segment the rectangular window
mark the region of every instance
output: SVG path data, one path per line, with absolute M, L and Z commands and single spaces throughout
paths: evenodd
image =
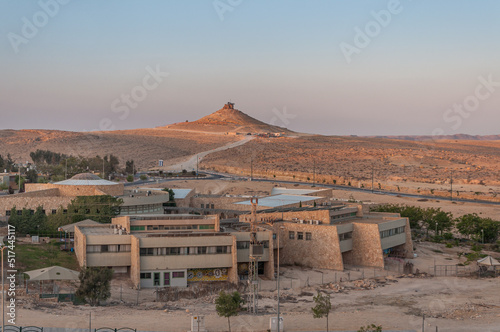
M 160 274 L 159 272 L 155 272 L 154 275 L 154 286 L 160 286 Z
M 11 215 L 11 211 L 10 210 L 6 210 L 6 216 L 10 216 Z
M 211 209 L 214 209 L 214 204 L 211 204 Z
M 58 213 L 57 212 L 57 210 L 53 209 L 52 209 L 51 213 L 54 214 Z
M 227 253 L 227 246 L 217 246 L 216 249 L 216 253 L 218 254 L 222 254 Z
M 299 240 L 303 240 L 303 232 L 297 232 L 297 239 Z
M 150 273 L 140 273 L 140 279 L 151 279 L 152 274 Z
M 185 275 L 184 271 L 180 271 L 178 272 L 172 272 L 172 278 L 184 278 L 185 276 Z
M 201 204 L 201 208 L 203 209 L 204 208 L 204 204 Z
M 214 229 L 214 225 L 199 225 L 199 229 Z
M 248 241 L 237 241 L 237 249 L 249 249 L 250 247 L 250 242 Z
M 262 243 L 264 248 L 269 248 L 269 241 L 265 240 L 267 241 L 263 241 Z
M 108 252 L 108 245 L 101 245 L 101 252 Z
M 275 240 L 277 239 L 277 237 L 276 233 L 273 233 L 273 238 L 272 236 L 273 240 Z
M 339 240 L 342 241 L 347 240 L 352 238 L 352 232 L 346 232 L 348 233 L 339 234 Z
M 201 246 L 203 247 L 198 247 L 197 252 L 198 250 L 198 254 L 207 254 L 207 247 L 205 246 Z
M 294 238 L 295 240 L 295 232 L 291 231 L 289 231 L 289 239 L 293 240 Z
M 306 240 L 312 240 L 312 233 L 308 232 L 306 232 Z

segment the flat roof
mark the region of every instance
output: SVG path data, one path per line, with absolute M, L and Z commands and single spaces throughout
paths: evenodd
M 295 195 L 291 195 L 279 194 L 281 195 L 270 196 L 258 199 L 258 206 L 272 207 L 287 206 L 285 205 L 297 204 L 301 202 L 306 202 L 319 199 L 324 197 L 312 196 Z M 251 205 L 250 199 L 242 202 L 235 203 L 235 204 L 246 205 Z
M 174 196 L 175 199 L 182 199 L 186 198 L 193 189 L 185 189 L 169 188 L 172 189 L 175 195 Z M 137 190 L 144 191 L 148 191 L 146 190 L 153 191 L 161 191 L 164 189 L 162 188 L 140 188 Z
M 87 225 L 85 226 L 77 226 L 81 231 L 83 234 L 88 235 L 117 235 L 119 234 L 114 234 L 114 229 L 109 226 L 111 225 L 95 226 L 91 226 Z
M 321 190 L 305 189 L 290 188 L 282 187 L 273 187 L 272 192 L 271 190 L 271 195 L 289 194 L 298 195 L 307 195 L 313 193 L 318 192 Z

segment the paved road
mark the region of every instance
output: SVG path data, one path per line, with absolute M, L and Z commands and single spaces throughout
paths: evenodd
M 198 157 L 200 162 L 204 157 L 211 153 L 225 150 L 229 149 L 245 144 L 251 140 L 255 139 L 255 136 L 245 136 L 245 138 L 239 141 L 225 145 L 221 147 L 211 150 L 202 152 L 192 156 L 188 159 L 180 163 L 174 165 L 166 166 L 170 171 L 181 171 L 185 169 L 189 171 L 196 170 L 197 166 L 197 159 Z

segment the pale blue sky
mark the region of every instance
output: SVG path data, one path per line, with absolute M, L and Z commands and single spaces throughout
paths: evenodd
M 450 134 L 500 134 L 500 69 L 498 63 L 500 56 L 500 1 L 428 0 L 401 0 L 385 26 L 377 22 L 371 12 L 387 11 L 392 1 L 303 1 L 235 0 L 177 1 L 75 0 L 54 7 L 55 0 L 24 1 L 20 0 L 0 0 L 0 108 L 2 115 L 0 129 L 39 128 L 83 131 L 104 128 L 122 129 L 152 127 L 188 120 L 194 120 L 215 111 L 231 98 L 240 110 L 263 121 L 289 127 L 293 130 L 333 135 Z M 356 28 L 373 33 L 369 45 L 355 44 Z M 169 74 L 158 83 L 148 79 L 148 68 Z M 342 43 L 358 47 L 358 53 L 352 53 L 349 64 L 341 49 Z M 133 92 L 142 99 L 127 105 L 122 96 Z M 460 112 L 451 107 L 469 101 L 469 107 Z M 38 31 L 27 35 L 27 25 L 33 24 Z M 43 3 L 48 5 L 51 16 L 42 11 Z M 493 81 L 486 88 L 479 77 Z M 141 88 L 145 79 L 151 91 Z M 228 11 L 218 13 L 214 4 Z

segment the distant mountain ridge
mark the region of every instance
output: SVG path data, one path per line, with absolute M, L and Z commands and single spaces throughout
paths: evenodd
M 396 139 L 401 140 L 422 141 L 431 140 L 474 140 L 479 141 L 496 140 L 500 140 L 500 135 L 479 135 L 457 134 L 452 135 L 438 135 L 434 136 L 428 135 L 393 135 L 371 136 L 367 136 L 365 137 L 376 138 Z
M 160 129 L 171 129 L 197 131 L 220 132 L 251 133 L 292 133 L 292 131 L 282 127 L 271 125 L 256 119 L 234 108 L 234 103 L 229 102 L 222 108 L 211 114 L 194 121 L 177 123 L 157 128 Z

